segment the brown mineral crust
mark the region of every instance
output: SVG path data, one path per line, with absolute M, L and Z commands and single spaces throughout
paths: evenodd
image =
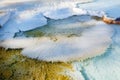
M 20 54 L 21 50 L 12 50 L 10 49 L 6 50 L 2 48 L 0 48 L 0 80 L 70 80 L 72 79 L 68 76 L 61 73 L 65 71 L 63 70 L 71 70 L 71 71 L 73 70 L 71 64 L 69 63 L 65 63 L 59 62 L 55 63 L 49 62 L 38 61 L 34 59 L 30 59 L 26 57 L 25 57 Z

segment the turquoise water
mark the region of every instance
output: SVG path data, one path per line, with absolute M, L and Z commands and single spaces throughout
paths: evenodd
M 82 62 L 81 61 L 71 62 L 74 64 L 74 63 L 79 65 L 77 66 L 75 65 L 80 73 L 81 73 L 85 80 L 120 80 L 120 29 L 120 25 L 109 25 L 92 19 L 88 17 L 81 17 L 81 14 L 82 15 L 86 15 L 99 16 L 107 15 L 114 18 L 119 17 L 120 9 L 119 10 L 120 1 L 118 0 L 114 1 L 114 0 L 83 0 L 75 0 L 77 1 L 72 0 L 68 1 L 69 0 L 63 1 L 64 0 L 56 1 L 54 0 L 53 2 L 46 0 L 42 0 L 37 2 L 31 1 L 26 2 L 22 1 L 16 3 L 6 0 L 6 2 L 2 0 L 0 4 L 1 4 L 0 11 L 4 13 L 5 10 L 5 15 L 0 15 L 0 24 L 3 24 L 2 28 L 0 28 L 0 38 L 1 40 L 5 40 L 7 41 L 2 43 L 1 45 L 2 41 L 0 42 L 0 46 L 2 45 L 3 47 L 12 48 L 18 47 L 22 48 L 25 46 L 30 47 L 28 48 L 23 51 L 23 55 L 33 58 L 35 58 L 49 61 L 66 60 L 71 61 L 78 58 L 80 52 L 82 52 L 78 47 L 80 47 L 84 48 L 83 53 L 88 51 L 90 53 L 94 52 L 96 49 L 96 55 L 91 57 L 87 57 L 91 59 L 88 59 Z M 41 43 L 39 43 L 42 40 L 26 40 L 26 37 L 40 37 L 42 36 L 46 36 L 47 38 Z M 81 37 L 82 32 L 84 32 L 85 38 L 82 43 L 80 43 L 78 42 L 81 41 L 79 38 L 76 39 L 77 43 L 73 37 Z M 100 51 L 103 51 L 99 54 L 98 55 L 99 49 L 103 49 L 100 47 L 101 44 L 103 48 L 106 43 L 108 47 L 105 47 L 105 49 Z M 24 40 L 19 39 L 15 40 L 14 39 L 14 37 L 18 37 L 18 36 Z M 50 42 L 49 44 L 49 37 L 51 37 L 52 35 L 52 43 Z M 58 42 L 60 38 L 60 43 L 54 44 L 53 43 L 53 42 L 57 42 L 58 39 Z M 56 38 L 56 35 L 62 36 L 62 40 L 60 37 Z M 69 42 L 69 37 L 73 38 L 73 42 L 72 40 Z M 100 41 L 100 45 L 95 45 L 91 43 L 93 43 L 98 44 Z M 41 50 L 42 48 L 42 54 L 39 53 L 40 48 Z M 77 53 L 73 55 L 72 53 L 77 52 L 75 51 L 79 51 Z M 82 56 L 87 55 L 89 54 L 87 52 L 87 54 L 83 54 Z M 87 47 L 90 41 L 90 47 Z M 35 53 L 38 52 L 38 54 L 36 55 L 32 53 Z M 10 44 L 8 39 L 13 39 L 13 40 L 10 40 Z M 38 47 L 38 43 L 42 45 Z M 80 16 L 72 16 L 74 15 L 80 15 Z M 92 48 L 94 48 L 90 51 L 88 50 Z M 65 43 L 63 45 L 63 43 L 65 39 Z M 27 43 L 32 45 L 26 45 Z M 69 43 L 73 43 L 70 46 Z M 51 54 L 47 53 L 47 51 L 51 53 Z M 33 48 L 29 46 L 34 46 Z M 10 16 L 7 14 L 10 13 Z M 98 47 L 97 51 L 96 47 Z M 80 68 L 81 71 L 79 71 Z M 43 22 L 45 23 L 40 23 Z M 96 28 L 94 27 L 97 26 Z M 32 31 L 27 31 L 30 30 Z M 93 39 L 92 41 L 90 40 Z M 110 43 L 109 41 L 110 38 Z

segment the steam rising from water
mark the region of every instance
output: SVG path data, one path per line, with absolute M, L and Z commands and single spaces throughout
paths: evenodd
M 14 1 L 6 0 L 0 0 L 0 25 L 2 25 L 2 28 L 0 28 L 0 47 L 15 49 L 23 48 L 21 54 L 28 57 L 40 60 L 47 61 L 57 62 L 60 61 L 65 62 L 77 60 L 82 60 L 93 57 L 96 57 L 82 62 L 77 62 L 78 66 L 74 65 L 76 70 L 75 75 L 71 73 L 65 73 L 71 76 L 75 77 L 75 80 L 79 80 L 82 75 L 82 79 L 108 80 L 119 80 L 120 78 L 119 71 L 120 73 L 120 43 L 119 45 L 120 39 L 120 31 L 119 24 L 117 28 L 116 25 L 112 25 L 113 28 L 109 25 L 102 23 L 104 22 L 94 20 L 91 16 L 96 16 L 101 17 L 104 15 L 108 15 L 115 18 L 120 16 L 118 11 L 120 10 L 119 5 L 120 5 L 120 1 L 118 0 L 84 0 L 29 0 L 18 0 Z M 112 36 L 113 34 L 113 30 L 115 30 L 114 36 Z M 102 54 L 105 54 L 101 56 L 98 56 Z M 83 16 L 80 15 L 85 15 Z M 86 15 L 91 15 L 89 16 Z
M 30 37 L 28 38 L 19 38 L 7 40 L 0 42 L 0 46 L 7 48 L 23 48 L 22 54 L 31 58 L 34 58 L 40 60 L 47 61 L 51 61 L 55 62 L 62 61 L 64 62 L 76 60 L 82 60 L 93 57 L 99 55 L 103 54 L 105 51 L 109 46 L 111 42 L 112 30 L 110 27 L 103 23 L 104 22 L 94 20 L 89 16 L 74 16 L 72 17 L 67 19 L 59 20 L 52 20 L 48 21 L 48 25 L 45 26 L 40 28 L 40 29 L 33 30 L 33 32 L 37 30 L 41 31 L 45 34 L 43 36 L 34 38 L 31 38 L 31 35 L 24 33 L 26 35 Z M 84 25 L 87 24 L 86 26 Z
M 105 15 L 105 13 L 101 11 L 95 11 L 78 8 L 77 3 L 81 4 L 82 6 L 82 3 L 92 2 L 92 0 L 71 0 L 61 1 L 63 0 L 57 1 L 51 1 L 46 3 L 46 0 L 36 1 L 30 1 L 26 0 L 25 2 L 23 1 L 11 2 L 13 1 L 4 0 L 6 1 L 1 1 L 1 5 L 0 10 L 11 14 L 11 16 L 6 16 L 7 21 L 6 19 L 3 24 L 3 26 L 0 30 L 0 41 L 1 39 L 0 44 L 1 47 L 17 49 L 15 48 L 21 48 L 23 49 L 22 54 L 29 57 L 34 58 L 41 60 L 48 61 L 53 61 L 55 62 L 60 61 L 64 61 L 81 60 L 99 55 L 105 52 L 105 51 L 109 46 L 111 42 L 112 29 L 105 24 L 100 21 L 93 20 L 90 16 L 101 16 Z M 13 36 L 16 37 L 18 35 L 13 35 L 19 33 L 19 31 L 24 31 L 23 34 L 21 35 L 26 36 L 28 36 L 28 38 L 24 37 L 25 38 L 13 38 Z M 25 32 L 26 31 L 31 34 L 32 31 L 32 35 L 30 35 Z M 14 11 L 9 11 L 8 9 L 12 9 Z M 86 15 L 91 15 L 89 16 L 85 16 Z M 80 15 L 84 15 L 84 16 L 80 16 Z M 30 32 L 28 30 L 32 30 Z M 38 34 L 35 32 L 39 32 Z

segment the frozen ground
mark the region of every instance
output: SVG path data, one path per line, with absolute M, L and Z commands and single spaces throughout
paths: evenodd
M 82 15 L 86 16 L 86 15 L 102 17 L 104 15 L 106 15 L 114 18 L 119 17 L 120 9 L 119 10 L 120 1 L 118 0 L 63 0 L 29 0 L 19 0 L 15 1 L 5 0 L 1 0 L 0 3 L 0 25 L 2 26 L 0 29 L 0 46 L 7 48 L 24 48 L 22 52 L 23 55 L 33 58 L 36 58 L 40 60 L 51 61 L 69 61 L 87 58 L 91 58 L 82 62 L 77 61 L 72 63 L 76 71 L 76 75 L 82 75 L 84 79 L 82 80 L 119 80 L 120 78 L 120 49 L 119 51 L 120 45 L 120 30 L 119 25 L 108 25 L 100 21 L 98 21 L 84 17 L 80 18 L 80 20 L 78 16 Z M 34 37 L 30 35 L 26 35 L 30 38 L 25 38 L 25 34 L 22 34 L 24 37 L 20 38 L 14 38 L 16 33 L 21 33 L 22 31 L 26 31 L 33 30 L 33 28 L 35 32 L 37 30 L 41 30 L 45 33 L 44 37 L 40 38 L 32 38 L 30 37 Z M 52 54 L 50 54 L 46 52 L 50 52 Z M 36 52 L 36 55 L 32 54 Z M 73 16 L 74 15 L 79 15 L 77 16 Z M 102 56 L 97 56 L 97 55 L 101 55 Z M 72 16 L 73 18 L 69 18 Z

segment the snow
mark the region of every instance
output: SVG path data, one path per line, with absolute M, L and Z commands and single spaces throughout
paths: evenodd
M 77 80 L 80 80 L 76 78 L 78 78 L 94 80 L 119 80 L 120 78 L 119 72 L 120 72 L 120 54 L 119 48 L 120 50 L 120 43 L 119 45 L 120 39 L 120 30 L 119 25 L 113 25 L 111 29 L 111 26 L 103 23 L 100 21 L 91 20 L 91 18 L 81 17 L 76 17 L 73 15 L 86 15 L 102 17 L 104 15 L 108 16 L 111 18 L 115 18 L 120 17 L 119 13 L 120 9 L 119 10 L 120 1 L 118 0 L 84 0 L 30 0 L 18 0 L 14 1 L 6 0 L 0 0 L 0 25 L 3 25 L 0 29 L 0 47 L 16 49 L 18 48 L 22 48 L 22 54 L 31 58 L 34 58 L 40 60 L 58 62 L 56 61 L 61 61 L 65 62 L 67 61 L 82 60 L 89 59 L 85 61 L 81 62 L 75 62 L 80 66 L 77 66 L 77 68 L 74 73 L 65 73 L 73 77 Z M 40 28 L 45 27 L 45 25 L 49 26 L 51 28 L 45 29 L 43 28 L 43 30 L 47 35 L 47 36 L 34 38 L 30 37 L 28 38 L 23 37 L 19 38 L 14 38 L 15 34 L 16 33 L 20 31 L 28 31 L 33 29 Z M 79 34 L 71 37 L 69 38 L 65 36 L 72 33 Z M 49 22 L 47 18 L 54 19 Z M 52 38 L 48 36 L 50 32 L 52 36 Z M 86 74 L 83 74 L 82 71 L 85 71 Z M 115 31 L 113 36 L 113 30 Z M 72 17 L 74 18 L 69 18 Z M 91 58 L 94 57 L 96 58 Z M 76 69 L 76 64 L 75 67 Z
M 120 42 L 119 44 L 120 38 L 120 30 L 119 26 L 113 25 L 111 26 L 114 27 L 114 36 L 112 38 L 112 43 L 110 47 L 108 48 L 104 54 L 104 55 L 96 57 L 92 59 L 86 60 L 88 61 L 80 62 L 76 62 L 76 64 L 80 65 L 79 66 L 77 70 L 81 69 L 81 66 L 84 67 L 85 73 L 86 71 L 86 75 L 89 79 L 100 80 L 119 80 L 120 78 L 120 73 L 119 75 L 120 69 L 120 50 L 119 52 L 120 48 Z M 73 65 L 76 66 L 75 64 Z
M 88 10 L 97 11 L 102 11 L 106 12 L 107 15 L 114 18 L 120 17 L 119 13 L 120 9 L 119 10 L 120 1 L 118 0 L 113 1 L 115 0 L 105 0 L 107 1 L 103 0 L 97 0 L 91 3 L 85 4 L 83 4 L 79 3 L 78 6 L 80 8 Z
M 93 11 L 92 12 L 81 9 L 75 8 L 75 3 L 81 3 L 92 2 L 92 0 L 88 0 L 84 1 L 85 0 L 71 1 L 73 0 L 69 1 L 60 2 L 62 1 L 56 1 L 51 3 L 51 1 L 47 3 L 45 2 L 47 1 L 30 1 L 32 0 L 20 1 L 21 0 L 14 2 L 16 1 L 12 1 L 4 0 L 5 1 L 1 1 L 1 5 L 4 5 L 0 7 L 2 11 L 3 10 L 7 12 L 7 13 L 11 14 L 11 15 L 10 19 L 8 14 L 6 17 L 3 21 L 0 22 L 2 22 L 1 25 L 3 25 L 3 28 L 0 29 L 0 32 L 3 33 L 15 33 L 21 31 L 25 31 L 37 28 L 38 27 L 40 27 L 47 24 L 47 19 L 43 16 L 45 16 L 52 19 L 62 19 L 67 18 L 74 15 L 83 15 L 88 14 L 92 15 L 93 14 L 89 14 L 93 12 L 96 16 L 97 14 L 97 13 Z M 59 6 L 58 4 L 59 2 Z
M 47 24 L 47 19 L 40 13 L 36 13 L 36 15 L 34 14 L 33 16 L 34 10 L 33 12 L 31 11 L 24 11 L 26 12 L 21 12 L 15 13 L 12 17 L 12 19 L 11 19 L 3 26 L 4 32 L 20 32 L 18 30 L 23 31 L 25 31 L 33 29 L 37 27 L 43 26 L 43 25 Z M 12 30 L 15 29 L 16 29 L 16 30 Z
M 47 24 L 47 19 L 44 17 L 52 18 L 50 19 L 55 19 L 55 20 L 67 18 L 74 15 L 86 15 L 97 16 L 102 17 L 103 15 L 107 15 L 106 13 L 107 11 L 108 15 L 111 14 L 111 11 L 115 10 L 114 12 L 116 18 L 117 14 L 116 9 L 118 9 L 119 3 L 115 2 L 116 3 L 111 4 L 112 2 L 111 0 L 107 2 L 111 5 L 105 5 L 106 3 L 103 2 L 103 0 L 99 1 L 87 0 L 75 0 L 77 1 L 72 0 L 68 1 L 69 0 L 63 1 L 51 1 L 43 0 L 39 1 L 35 0 L 36 1 L 28 0 L 24 0 L 26 1 L 21 0 L 13 1 L 6 0 L 2 0 L 0 4 L 1 4 L 0 10 L 3 11 L 7 12 L 6 13 L 5 17 L 1 17 L 0 22 L 3 27 L 0 30 L 0 32 L 5 34 L 6 33 L 15 33 L 21 31 L 26 31 L 34 29 L 38 27 L 39 27 L 43 26 Z M 111 10 L 108 10 L 110 6 L 111 8 L 112 6 Z M 99 6 L 101 7 L 96 7 L 94 6 Z M 103 5 L 104 6 L 101 6 L 99 5 Z M 79 8 L 76 7 L 80 6 L 79 7 Z M 97 3 L 98 5 L 96 5 Z M 115 4 L 116 6 L 115 8 Z M 11 38 L 13 38 L 12 36 Z M 10 14 L 12 15 L 9 15 Z
M 48 17 L 52 19 L 62 19 L 67 18 L 73 15 L 72 13 L 74 13 L 68 8 L 61 8 L 63 9 L 59 9 L 45 12 L 44 15 L 44 16 Z
M 49 36 L 37 38 L 27 38 L 15 39 L 5 40 L 1 42 L 0 46 L 7 48 L 23 48 L 22 54 L 31 58 L 34 58 L 40 60 L 47 61 L 51 61 L 55 62 L 60 61 L 64 62 L 76 60 L 84 60 L 84 59 L 93 57 L 99 55 L 103 54 L 104 52 L 109 46 L 111 42 L 112 31 L 111 28 L 102 22 L 96 21 L 90 21 L 92 20 L 85 16 L 85 17 L 82 16 L 81 19 L 72 17 L 72 19 L 69 18 L 65 20 L 65 18 L 63 21 L 59 20 L 54 22 L 55 21 L 51 21 L 49 24 L 49 28 L 46 33 L 46 36 L 49 32 L 52 35 L 53 33 L 53 36 L 50 37 Z M 87 18 L 88 18 L 90 22 L 90 26 L 89 24 L 85 27 L 81 26 L 84 25 L 81 21 L 82 21 L 83 18 L 83 22 L 84 21 L 88 20 L 84 18 Z M 69 37 L 65 36 L 69 34 L 78 34 L 77 36 Z M 63 34 L 59 31 L 65 31 L 65 34 Z M 68 21 L 66 25 L 65 21 Z M 57 41 L 54 41 L 54 39 L 57 39 Z M 78 20 L 80 20 L 81 20 L 79 23 Z M 81 30 L 83 31 L 81 33 L 80 29 Z M 60 25 L 57 24 L 59 23 Z M 98 38 L 100 37 L 101 39 Z M 64 27 L 65 25 L 65 29 Z M 79 31 L 77 31 L 78 29 Z M 52 37 L 52 39 L 50 38 Z M 69 24 L 71 25 L 68 25 Z M 77 27 L 77 30 L 76 29 Z
M 82 72 L 80 72 L 75 68 L 73 68 L 73 71 L 64 70 L 66 71 L 64 71 L 65 75 L 69 76 L 74 80 L 85 80 L 81 73 Z
M 19 30 L 24 31 L 30 30 L 36 28 L 47 24 L 47 19 L 40 13 L 36 13 L 36 15 L 34 11 L 23 11 L 25 12 L 16 13 L 19 15 L 13 19 L 13 21 L 8 22 L 10 23 L 14 23 L 12 24 L 6 24 L 9 26 L 14 26 L 18 28 Z
M 48 17 L 48 18 L 57 20 L 58 19 L 62 19 L 67 18 L 74 15 L 86 15 L 87 13 L 87 11 L 81 9 L 75 8 L 71 8 L 65 7 L 67 8 L 62 8 L 55 10 L 46 11 L 44 14 L 44 16 Z

